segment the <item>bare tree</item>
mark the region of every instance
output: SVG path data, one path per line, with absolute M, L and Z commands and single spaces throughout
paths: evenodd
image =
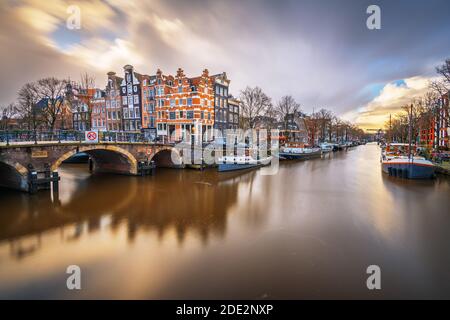
M 48 78 L 40 79 L 37 83 L 37 89 L 40 99 L 45 103 L 45 107 L 43 109 L 43 115 L 48 129 L 52 131 L 55 129 L 55 125 L 57 120 L 61 114 L 64 103 L 67 83 L 67 81 L 54 78 L 53 76 Z
M 300 112 L 300 104 L 298 104 L 292 96 L 288 95 L 282 97 L 275 107 L 275 113 L 283 123 L 283 129 L 286 133 L 288 129 L 289 118 L 291 117 L 295 117 L 296 114 Z
M 36 130 L 40 124 L 42 120 L 41 114 L 41 110 L 38 108 L 39 96 L 37 89 L 36 83 L 27 83 L 18 91 L 18 105 L 17 107 L 18 115 L 22 120 L 26 122 L 29 130 Z
M 8 130 L 11 120 L 18 114 L 18 110 L 16 104 L 12 103 L 10 103 L 10 104 L 1 108 L 0 130 Z
M 241 91 L 240 98 L 240 107 L 243 127 L 247 129 L 252 129 L 256 126 L 258 118 L 265 116 L 270 112 L 272 107 L 271 98 L 264 93 L 261 88 L 257 87 L 252 88 L 247 86 L 245 90 Z
M 319 134 L 319 142 L 323 142 L 327 136 L 327 129 L 329 129 L 331 121 L 333 117 L 333 113 L 330 111 L 322 108 L 317 112 L 313 113 L 312 117 L 316 123 L 317 124 L 316 126 L 318 130 Z
M 83 90 L 94 89 L 95 87 L 95 77 L 91 75 L 90 76 L 87 72 L 83 74 L 81 74 L 80 79 L 80 88 L 85 89 Z
M 436 72 L 441 76 L 442 76 L 444 80 L 447 85 L 450 85 L 450 58 L 447 58 L 444 63 L 436 68 Z

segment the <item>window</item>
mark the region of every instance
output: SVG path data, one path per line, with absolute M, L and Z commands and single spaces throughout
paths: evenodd
M 175 99 L 171 99 L 170 102 L 170 106 L 173 107 L 175 106 Z
M 228 96 L 228 90 L 226 87 L 224 90 L 224 96 Z
M 204 119 L 204 111 L 201 111 L 201 119 Z
M 128 93 L 132 93 L 132 86 L 133 85 L 129 84 L 127 86 L 127 91 Z
M 182 87 L 183 86 L 179 86 L 178 89 L 178 93 L 182 93 L 183 92 Z
M 183 116 L 183 111 L 179 111 L 179 118 L 183 118 L 184 114 Z
M 196 91 L 196 87 L 195 86 L 191 86 L 191 91 L 194 92 Z
M 182 84 L 182 80 L 180 78 L 178 81 L 179 86 L 180 85 Z
M 215 89 L 217 96 L 220 92 L 220 90 L 219 86 L 217 86 L 215 87 L 216 91 Z
M 190 106 L 192 105 L 192 98 L 187 98 L 187 105 Z
M 111 102 L 111 107 L 115 108 L 116 106 L 116 101 L 114 100 L 112 101 Z
M 143 81 L 143 85 L 146 86 L 147 85 L 147 81 L 145 78 Z
M 137 87 L 135 84 L 133 88 L 135 93 L 137 93 Z
M 138 95 L 134 95 L 134 104 L 139 104 L 139 96 Z
M 194 117 L 194 112 L 192 111 L 187 111 L 187 119 L 193 119 Z
M 140 118 L 140 109 L 139 108 L 135 108 L 135 116 L 136 118 Z
M 133 96 L 128 96 L 128 105 L 133 105 Z
M 176 119 L 176 112 L 173 111 L 169 113 L 169 119 L 173 120 Z
M 186 105 L 186 99 L 182 99 L 181 102 L 182 105 Z
M 164 101 L 165 100 L 161 99 L 159 101 L 159 106 L 162 107 L 164 106 Z
M 154 117 L 150 117 L 150 122 L 149 127 L 154 128 L 155 126 L 155 121 Z

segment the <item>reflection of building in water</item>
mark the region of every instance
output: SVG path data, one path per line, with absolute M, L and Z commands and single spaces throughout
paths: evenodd
M 37 235 L 38 238 L 51 230 L 60 230 L 60 242 L 73 241 L 81 238 L 84 234 L 98 231 L 102 228 L 104 217 L 110 219 L 107 226 L 113 230 L 126 223 L 130 241 L 134 238 L 139 231 L 155 230 L 161 239 L 168 230 L 175 230 L 180 244 L 184 240 L 188 232 L 196 232 L 206 244 L 211 234 L 224 235 L 226 231 L 227 214 L 229 210 L 237 201 L 238 185 L 252 183 L 256 172 L 235 172 L 222 175 L 213 170 L 208 170 L 201 173 L 195 171 L 161 170 L 157 176 L 144 178 L 112 176 L 107 175 L 93 176 L 76 188 L 67 203 L 56 205 L 50 194 L 43 193 L 36 197 L 13 193 L 5 204 L 6 211 L 0 217 L 0 241 L 5 240 L 16 239 L 11 245 L 11 254 L 17 257 L 22 257 L 40 248 L 42 244 L 40 240 L 26 246 L 20 242 L 21 238 Z

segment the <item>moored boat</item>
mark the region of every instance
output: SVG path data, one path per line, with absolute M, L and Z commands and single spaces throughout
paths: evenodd
M 404 143 L 393 143 L 387 145 L 382 151 L 381 159 L 382 171 L 392 176 L 410 179 L 428 179 L 434 177 L 435 167 L 432 162 L 427 160 L 423 157 L 413 155 L 415 152 L 415 146 L 412 146 L 411 152 L 408 151 L 409 145 Z
M 332 151 L 334 150 L 334 146 L 335 145 L 331 144 L 325 142 L 320 145 L 320 147 L 323 153 L 327 153 Z
M 268 157 L 259 159 L 255 159 L 250 156 L 226 156 L 219 158 L 218 171 L 220 172 L 240 170 L 257 168 L 263 166 L 268 165 L 270 162 L 272 157 Z
M 295 160 L 308 159 L 312 158 L 319 157 L 323 154 L 321 148 L 311 148 L 289 147 L 285 147 L 280 150 L 279 155 L 280 159 Z

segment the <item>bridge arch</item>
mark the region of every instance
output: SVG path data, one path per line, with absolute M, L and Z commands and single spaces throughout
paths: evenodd
M 11 163 L 8 161 L 0 161 L 0 187 L 10 188 L 23 191 L 28 191 L 28 170 L 24 166 L 17 162 Z
M 90 155 L 94 163 L 94 171 L 112 172 L 126 174 L 136 175 L 138 171 L 137 168 L 137 160 L 130 152 L 120 147 L 113 145 L 83 145 L 85 146 L 80 146 L 65 153 L 56 160 L 50 168 L 55 172 L 63 162 L 78 153 L 82 152 Z
M 149 159 L 154 161 L 156 166 L 159 167 L 178 167 L 182 166 L 182 157 L 179 150 L 177 148 L 171 147 L 161 147 L 157 149 L 156 149 Z

